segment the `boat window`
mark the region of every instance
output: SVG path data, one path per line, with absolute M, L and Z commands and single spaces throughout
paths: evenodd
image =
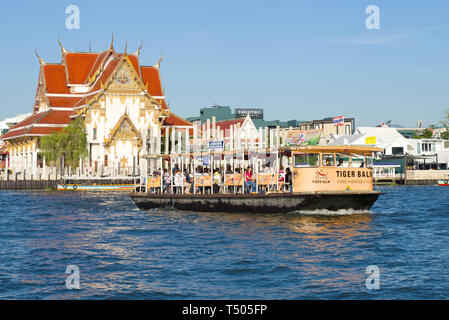
M 294 165 L 296 168 L 301 167 L 318 167 L 319 165 L 319 154 L 317 153 L 306 153 L 302 154 L 296 154 L 295 157 Z
M 332 154 L 323 154 L 322 157 L 322 165 L 325 166 L 334 166 L 334 155 Z
M 349 167 L 349 162 L 350 164 L 349 157 L 341 156 L 342 155 L 337 155 L 336 164 L 337 162 L 337 167 Z
M 352 167 L 355 168 L 361 168 L 365 167 L 364 159 L 362 158 L 352 158 Z

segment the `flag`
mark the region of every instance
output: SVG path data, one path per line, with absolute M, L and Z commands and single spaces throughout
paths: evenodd
M 299 137 L 298 141 L 298 145 L 301 145 L 305 140 L 305 135 L 303 132 Z
M 333 125 L 336 126 L 343 126 L 344 124 L 344 116 L 337 116 L 339 117 L 334 117 L 333 120 Z

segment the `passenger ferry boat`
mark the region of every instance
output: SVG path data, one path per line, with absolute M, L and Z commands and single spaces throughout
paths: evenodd
M 169 184 L 158 174 L 141 178 L 131 196 L 138 207 L 145 210 L 171 207 L 182 210 L 210 212 L 234 212 L 279 213 L 307 210 L 323 210 L 336 211 L 342 209 L 369 210 L 381 193 L 373 190 L 373 170 L 371 165 L 373 153 L 382 151 L 382 149 L 365 146 L 305 146 L 303 147 L 284 147 L 274 150 L 275 157 L 266 158 L 266 151 L 244 152 L 240 154 L 233 152 L 210 153 L 205 155 L 211 160 L 206 162 L 211 169 L 221 169 L 220 179 L 215 179 L 212 173 L 194 174 L 192 180 L 193 186 L 183 181 L 181 187 L 169 179 Z M 205 154 L 192 154 L 164 155 L 170 159 L 169 173 L 179 162 L 181 170 L 187 167 L 196 167 L 195 159 L 200 157 L 204 158 Z M 245 192 L 251 181 L 245 183 L 246 177 L 242 172 L 235 172 L 237 167 L 242 164 L 252 166 L 255 172 L 254 176 L 255 192 Z M 280 161 L 281 156 L 291 167 L 291 173 L 283 179 Z M 227 171 L 230 167 L 228 162 L 231 162 L 234 170 Z M 269 170 L 262 171 L 263 167 Z M 178 193 L 173 192 L 177 189 Z

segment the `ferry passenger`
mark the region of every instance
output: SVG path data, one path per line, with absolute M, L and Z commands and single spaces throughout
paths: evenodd
M 202 176 L 203 173 L 202 168 L 201 166 L 198 166 L 195 171 L 195 174 L 198 178 L 198 176 Z M 201 186 L 197 187 L 196 191 L 199 193 L 203 193 L 203 187 L 199 187 Z
M 232 175 L 233 173 L 232 168 L 230 164 L 227 164 L 226 173 L 226 175 Z M 234 188 L 233 186 L 227 186 L 227 188 L 226 188 L 228 193 L 232 193 L 232 192 Z M 226 179 L 225 180 L 226 182 Z
M 236 193 L 240 193 L 242 190 L 242 186 L 240 185 L 235 187 L 234 188 L 234 192 Z M 242 171 L 241 168 L 235 168 L 235 174 L 239 174 L 240 175 Z
M 286 168 L 285 181 L 285 187 L 288 192 L 291 192 L 292 188 L 292 173 L 290 169 L 291 168 Z
M 187 169 L 184 170 L 185 184 L 185 192 L 193 193 L 193 186 L 192 179 Z
M 245 173 L 245 185 L 246 193 L 255 192 L 256 192 L 256 185 L 254 176 L 251 167 L 248 167 Z
M 220 172 L 218 168 L 216 168 L 214 173 L 213 176 L 213 192 L 216 193 L 214 194 L 219 193 L 220 189 L 221 181 L 222 180 L 221 177 Z
M 279 190 L 277 191 L 283 190 L 285 179 L 285 172 L 283 166 L 281 165 L 278 173 L 279 185 Z
M 210 168 L 205 167 L 207 168 L 204 168 L 203 172 L 203 176 L 210 176 L 209 169 Z M 205 185 L 204 190 L 206 194 L 210 194 L 211 192 L 211 188 L 210 186 L 206 186 Z
M 169 174 L 167 169 L 165 167 L 163 175 L 164 193 L 168 193 L 170 188 L 171 182 L 170 174 Z
M 179 169 L 175 171 L 174 180 L 175 192 L 173 193 L 182 193 L 182 188 L 184 177 Z
M 343 165 L 343 159 L 341 158 L 338 159 L 338 164 L 337 165 L 338 167 L 342 167 Z
M 176 173 L 176 171 L 180 171 L 178 164 L 174 164 L 176 165 L 172 168 L 172 175 L 174 176 Z

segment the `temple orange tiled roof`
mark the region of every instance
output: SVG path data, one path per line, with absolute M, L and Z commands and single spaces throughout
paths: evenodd
M 142 80 L 144 85 L 148 85 L 148 90 L 150 94 L 150 95 L 155 96 L 164 96 L 163 95 L 160 78 L 159 74 L 159 70 L 155 67 L 142 66 L 141 68 Z
M 82 100 L 84 99 L 80 97 L 75 96 L 77 97 L 48 97 L 49 103 L 51 107 L 59 107 L 72 108 L 79 103 L 81 99 Z
M 28 135 L 38 135 L 40 136 L 52 134 L 54 132 L 58 132 L 62 130 L 64 128 L 62 127 L 33 127 L 28 133 Z
M 192 122 L 186 120 L 182 118 L 171 112 L 170 113 L 169 117 L 165 118 L 163 122 L 163 125 L 166 126 L 193 126 Z
M 87 83 L 90 77 L 92 77 L 100 66 L 106 60 L 109 55 L 113 53 L 113 50 L 108 50 L 99 54 L 96 60 L 89 73 L 84 81 L 84 83 Z
M 62 111 L 55 109 L 49 109 L 42 112 L 35 113 L 30 116 L 9 130 L 6 134 L 1 137 L 2 140 L 7 140 L 18 137 L 26 135 L 30 135 L 37 134 L 35 135 L 48 134 L 54 131 L 60 131 L 63 127 L 71 122 L 70 116 L 73 111 Z M 60 125 L 55 127 L 54 125 Z
M 65 54 L 65 58 L 69 83 L 76 84 L 83 84 L 86 80 L 100 54 L 98 53 L 82 53 L 70 52 Z
M 65 67 L 61 64 L 45 64 L 43 67 L 43 72 L 44 74 L 47 93 L 71 94 L 69 88 L 67 85 Z

